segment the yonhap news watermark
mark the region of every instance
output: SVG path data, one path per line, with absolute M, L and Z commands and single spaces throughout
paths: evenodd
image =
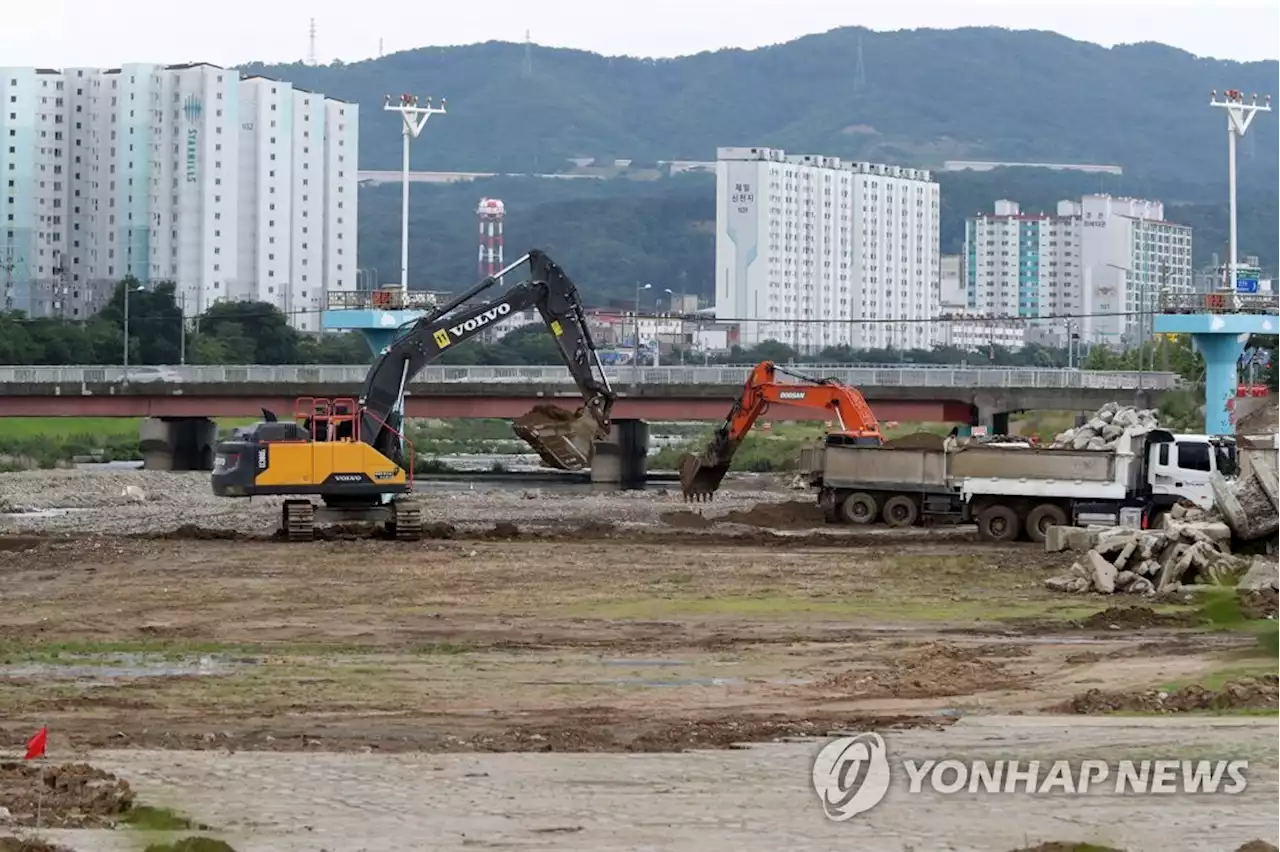
M 818 753 L 812 765 L 812 783 L 826 816 L 833 821 L 845 821 L 874 807 L 886 797 L 894 778 L 905 779 L 907 794 L 930 793 L 944 795 L 964 793 L 987 794 L 1080 795 L 1097 793 L 1162 795 L 1175 794 L 1241 794 L 1248 787 L 1248 760 L 1153 759 L 1131 760 L 910 759 L 891 760 L 884 738 L 872 732 L 830 740 Z

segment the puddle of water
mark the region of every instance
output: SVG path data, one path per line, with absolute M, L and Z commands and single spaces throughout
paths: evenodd
M 61 654 L 57 663 L 26 663 L 0 666 L 0 678 L 11 679 L 38 678 L 45 680 L 105 681 L 151 677 L 205 676 L 226 674 L 236 667 L 259 662 L 242 658 L 231 660 L 214 655 L 175 659 L 143 654 L 122 653 L 118 654 Z
M 88 509 L 74 508 L 55 508 L 22 512 L 0 513 L 0 519 L 11 520 L 46 519 L 61 517 L 80 512 L 89 511 Z

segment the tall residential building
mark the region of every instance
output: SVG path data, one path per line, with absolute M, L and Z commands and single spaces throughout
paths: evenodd
M 717 221 L 715 311 L 718 318 L 739 322 L 743 347 L 772 338 L 807 353 L 842 344 L 858 348 L 930 348 L 934 342 L 931 320 L 939 310 L 939 188 L 928 171 L 867 163 L 847 163 L 833 157 L 787 155 L 784 151 L 766 148 L 719 148 L 717 166 Z
M 301 330 L 318 330 L 325 289 L 356 290 L 355 232 L 358 107 L 258 77 L 241 79 L 238 72 L 203 63 L 182 65 L 130 64 L 117 69 L 0 69 L 0 93 L 9 109 L 0 115 L 0 137 L 9 142 L 0 158 L 0 171 L 9 173 L 9 193 L 0 197 L 0 274 L 8 306 L 37 315 L 88 316 L 98 309 L 120 279 L 130 274 L 145 283 L 174 281 L 184 313 L 195 315 L 218 301 L 253 299 L 273 303 Z
M 1151 327 L 1151 315 L 1158 310 L 1160 292 L 1189 292 L 1192 283 L 1191 228 L 1165 221 L 1161 202 L 1089 194 L 1078 201 L 1060 201 L 1055 214 L 1026 214 L 1012 201 L 997 201 L 993 214 L 981 214 L 967 220 L 963 265 L 968 310 L 990 317 L 1016 317 L 1054 328 L 1064 342 L 1068 326 L 1086 342 L 1117 345 L 1133 340 Z

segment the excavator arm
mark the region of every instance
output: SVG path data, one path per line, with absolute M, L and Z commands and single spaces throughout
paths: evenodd
M 420 318 L 378 356 L 367 375 L 361 398 L 361 438 L 384 455 L 402 464 L 400 438 L 405 390 L 415 376 L 442 353 L 473 338 L 504 317 L 536 307 L 552 335 L 585 403 L 575 415 L 545 406 L 515 423 L 516 433 L 530 444 L 549 465 L 564 469 L 579 469 L 590 462 L 591 441 L 607 436 L 615 395 L 606 377 L 588 327 L 576 287 L 562 269 L 544 253 L 534 249 L 496 275 L 488 277 L 431 314 Z M 499 279 L 527 262 L 529 267 L 528 279 L 505 290 L 498 298 L 479 304 L 465 304 L 477 295 L 499 284 Z
M 852 443 L 878 445 L 882 443 L 877 419 L 859 391 L 830 379 L 816 379 L 787 371 L 770 362 L 762 362 L 753 369 L 740 396 L 734 403 L 727 418 L 700 454 L 686 454 L 680 461 L 681 485 L 686 500 L 707 500 L 716 491 L 728 471 L 734 455 L 759 417 L 773 404 L 822 409 L 832 412 L 839 424 L 839 433 Z M 776 377 L 781 373 L 800 381 L 794 383 L 779 383 Z

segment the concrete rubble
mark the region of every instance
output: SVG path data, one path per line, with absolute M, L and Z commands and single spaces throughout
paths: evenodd
M 1234 585 L 1255 590 L 1277 587 L 1278 570 L 1275 560 L 1256 557 L 1252 560 L 1231 554 L 1232 529 L 1227 523 L 1199 510 L 1176 506 L 1165 518 L 1162 529 L 1137 530 L 1117 527 L 1051 527 L 1046 538 L 1046 549 L 1050 551 L 1085 551 L 1084 558 L 1074 563 L 1068 573 L 1045 580 L 1045 587 L 1058 591 L 1074 593 L 1120 593 L 1150 595 L 1178 590 L 1186 585 Z
M 1159 427 L 1157 411 L 1121 405 L 1115 402 L 1109 402 L 1092 415 L 1085 424 L 1065 431 L 1056 436 L 1051 445 L 1054 449 L 1094 450 L 1099 451 L 1113 450 L 1117 440 L 1128 427 L 1138 427 L 1136 434 Z

